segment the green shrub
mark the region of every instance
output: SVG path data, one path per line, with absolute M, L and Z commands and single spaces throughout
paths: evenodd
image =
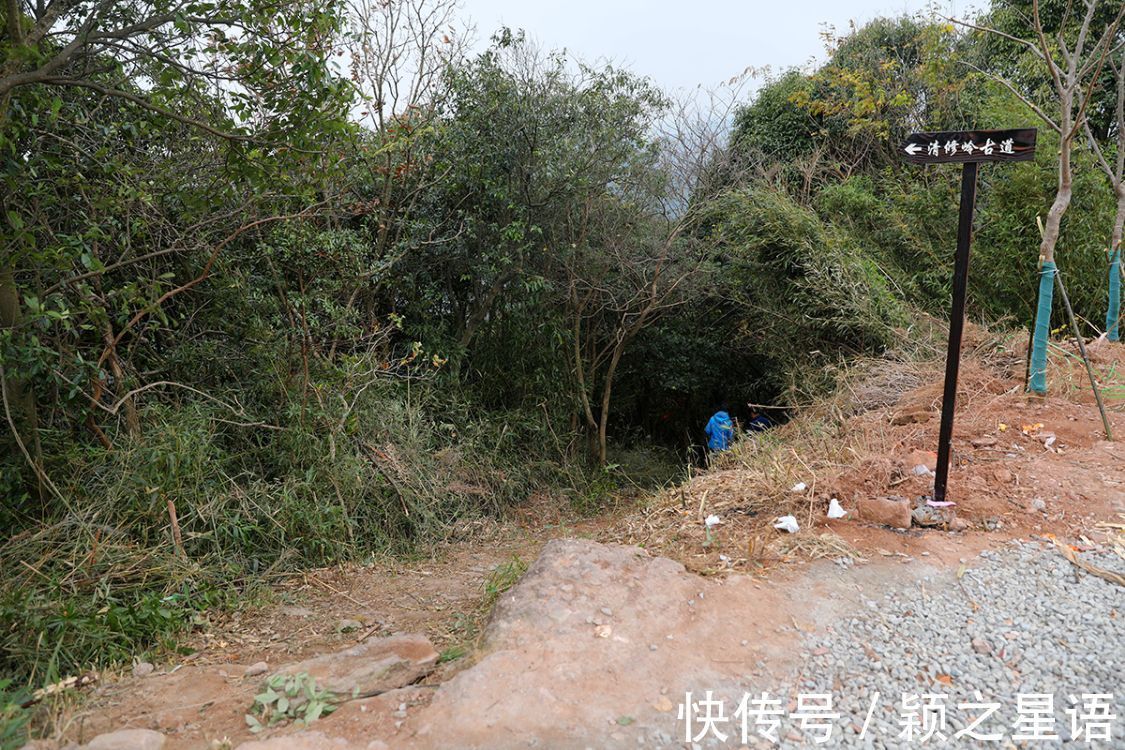
M 27 728 L 30 718 L 30 712 L 21 705 L 29 698 L 27 691 L 13 687 L 13 681 L 9 678 L 0 678 L 0 750 L 14 750 L 23 746 L 27 739 Z

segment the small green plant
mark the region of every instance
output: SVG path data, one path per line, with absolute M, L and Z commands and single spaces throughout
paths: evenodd
M 463 645 L 454 645 L 443 650 L 439 656 L 438 660 L 438 664 L 443 664 L 449 662 L 454 661 L 463 657 L 468 653 L 467 647 Z
M 26 740 L 27 726 L 30 715 L 29 711 L 22 706 L 28 697 L 24 691 L 13 688 L 11 679 L 0 679 L 0 750 L 13 750 L 22 746 Z
M 293 675 L 281 674 L 270 677 L 263 692 L 255 696 L 251 712 L 245 715 L 245 720 L 251 732 L 258 733 L 267 728 L 291 721 L 296 721 L 307 726 L 321 717 L 332 713 L 337 707 L 334 694 L 317 687 L 315 678 L 303 672 Z
M 485 583 L 485 607 L 491 607 L 501 595 L 512 587 L 526 571 L 528 566 L 519 556 L 514 555 L 511 559 L 496 566 L 490 574 Z
M 577 512 L 586 516 L 592 516 L 605 509 L 613 499 L 616 492 L 620 489 L 619 474 L 619 465 L 611 463 L 594 471 L 585 479 L 584 483 L 576 487 L 576 493 L 572 499 L 572 508 Z

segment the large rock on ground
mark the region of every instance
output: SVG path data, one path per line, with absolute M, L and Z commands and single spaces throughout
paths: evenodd
M 859 519 L 900 529 L 910 529 L 912 521 L 912 508 L 908 500 L 884 497 L 862 497 L 857 500 L 857 512 Z
M 355 744 L 345 739 L 337 737 L 328 737 L 317 731 L 305 731 L 297 734 L 273 738 L 265 740 L 257 740 L 239 744 L 236 750 L 366 750 L 368 743 Z M 384 747 L 383 743 L 378 744 Z
M 98 735 L 87 744 L 82 746 L 83 750 L 160 750 L 164 747 L 166 740 L 165 736 L 159 732 L 146 729 L 125 729 Z
M 439 655 L 425 635 L 405 634 L 369 640 L 345 650 L 281 666 L 274 673 L 290 675 L 306 673 L 315 679 L 317 687 L 346 698 L 364 698 L 413 683 L 433 670 Z
M 484 635 L 483 655 L 479 662 L 440 687 L 428 708 L 408 717 L 399 735 L 384 738 L 392 747 L 484 749 L 525 748 L 532 744 L 554 748 L 668 746 L 681 733 L 675 707 L 688 691 L 714 689 L 735 700 L 742 676 L 755 669 L 756 661 L 787 637 L 765 613 L 782 606 L 787 596 L 780 588 L 739 575 L 725 580 L 703 578 L 689 573 L 678 562 L 650 556 L 639 548 L 572 539 L 551 541 L 519 583 L 499 599 Z M 773 663 L 786 667 L 784 655 Z

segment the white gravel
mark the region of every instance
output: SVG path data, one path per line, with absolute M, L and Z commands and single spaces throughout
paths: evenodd
M 828 747 L 899 747 L 922 745 L 918 733 L 909 742 L 903 735 L 903 694 L 939 694 L 945 706 L 944 744 L 934 736 L 927 744 L 948 746 L 1019 747 L 1019 695 L 1050 694 L 1053 698 L 1055 723 L 1045 722 L 1058 739 L 1029 742 L 1034 747 L 1060 745 L 1073 741 L 1070 696 L 1077 698 L 1080 715 L 1084 693 L 1112 693 L 1113 741 L 1093 743 L 1101 747 L 1125 745 L 1125 589 L 1079 570 L 1048 545 L 1015 542 L 1003 552 L 986 552 L 965 562 L 959 573 L 945 571 L 886 593 L 882 601 L 865 600 L 867 611 L 835 623 L 832 633 L 805 638 L 810 656 L 792 693 L 832 693 L 840 716 Z M 955 734 L 985 710 L 960 705 L 999 703 L 1001 707 L 975 729 L 980 734 L 998 733 L 1004 739 L 986 742 Z M 1121 570 L 1125 562 L 1111 554 L 1085 553 L 1086 559 L 1104 568 Z M 876 705 L 863 738 L 863 726 L 873 701 Z M 783 746 L 801 746 L 812 738 L 806 735 L 801 742 L 782 742 Z
M 1030 748 L 1063 746 L 1125 749 L 1125 589 L 1079 570 L 1047 544 L 1013 542 L 1001 552 L 987 551 L 965 560 L 958 570 L 928 568 L 928 574 L 904 575 L 904 583 L 883 589 L 879 600 L 861 596 L 860 606 L 814 634 L 802 636 L 802 667 L 789 685 L 765 684 L 760 673 L 748 675 L 740 689 L 754 697 L 767 690 L 784 708 L 775 744 L 759 736 L 754 714 L 748 719 L 748 747 L 911 748 L 921 747 Z M 646 747 L 703 748 L 742 747 L 741 718 L 735 711 L 741 696 L 727 687 L 714 693 L 725 701 L 726 722 L 716 724 L 727 737 L 721 742 L 711 733 L 695 742 L 684 742 L 684 724 L 678 723 L 676 738 L 661 730 L 647 737 Z M 1077 699 L 1080 715 L 1084 693 L 1109 693 L 1112 739 L 1090 742 L 1072 737 L 1071 695 Z M 835 718 L 827 743 L 813 742 L 819 732 L 805 727 L 793 715 L 798 694 L 830 694 Z M 1052 739 L 1027 741 L 1016 736 L 1029 727 L 1020 724 L 1020 695 L 1051 694 L 1054 722 L 1045 721 Z M 926 742 L 916 730 L 912 737 L 904 736 L 904 693 L 944 706 L 944 722 L 933 721 L 937 732 Z M 999 734 L 1001 739 L 986 741 L 958 734 L 987 710 L 966 704 L 999 704 L 998 709 L 974 727 L 974 734 Z M 1105 569 L 1124 570 L 1125 562 L 1113 554 L 1090 552 L 1081 556 Z

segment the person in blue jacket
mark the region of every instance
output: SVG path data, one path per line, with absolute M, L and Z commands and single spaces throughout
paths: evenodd
M 750 411 L 750 418 L 746 426 L 747 432 L 753 433 L 762 432 L 772 427 L 773 423 L 770 418 L 764 415 L 751 406 Z
M 719 452 L 728 450 L 733 440 L 735 430 L 734 424 L 725 408 L 716 412 L 709 420 L 704 431 L 708 439 L 707 446 L 710 451 Z

